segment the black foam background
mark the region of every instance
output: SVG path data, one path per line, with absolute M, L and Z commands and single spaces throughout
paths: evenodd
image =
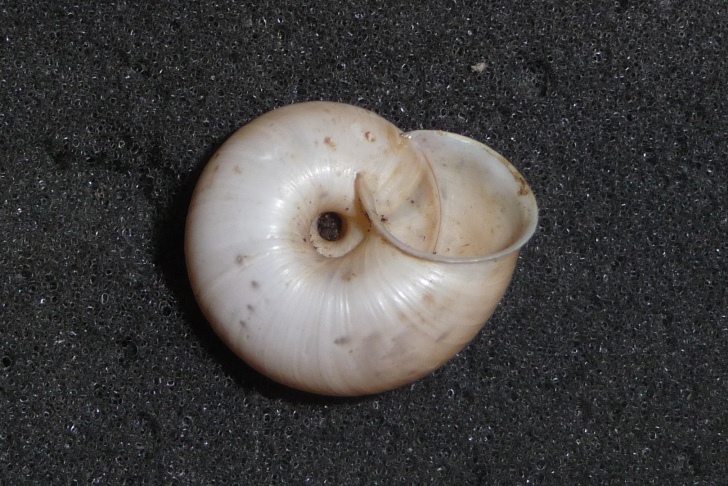
M 4 2 L 0 13 L 0 484 L 515 484 L 723 484 L 728 474 L 728 300 L 726 293 L 728 240 L 727 143 L 728 5 L 725 0 L 577 2 L 368 2 L 300 4 L 296 2 L 121 2 L 110 3 Z M 235 129 L 268 110 L 293 102 L 319 99 L 347 102 L 373 110 L 405 130 L 442 129 L 479 139 L 509 158 L 531 184 L 542 210 L 538 232 L 522 253 L 511 286 L 493 318 L 468 348 L 432 376 L 383 395 L 355 399 L 317 398 L 283 388 L 256 374 L 226 349 L 209 328 L 191 296 L 183 260 L 184 220 L 193 184 L 206 161 Z

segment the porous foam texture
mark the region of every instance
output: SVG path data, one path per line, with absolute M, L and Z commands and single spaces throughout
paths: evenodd
M 728 4 L 725 0 L 574 2 L 344 2 L 304 6 L 299 2 L 122 2 L 3 2 L 0 13 L 0 484 L 532 484 L 723 484 L 728 476 L 728 264 L 728 140 Z M 207 160 L 234 130 L 266 111 L 293 102 L 319 99 L 346 102 L 376 111 L 405 130 L 442 129 L 478 139 L 506 156 L 533 186 L 542 215 L 535 238 L 524 248 L 510 288 L 489 324 L 463 352 L 433 375 L 390 393 L 358 399 L 317 398 L 288 390 L 253 372 L 220 342 L 201 315 L 190 292 L 183 257 L 184 219 L 194 183 Z

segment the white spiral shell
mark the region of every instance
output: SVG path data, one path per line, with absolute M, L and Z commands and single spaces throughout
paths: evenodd
M 437 131 L 418 131 L 402 134 L 393 124 L 364 109 L 332 102 L 309 102 L 284 107 L 265 114 L 237 131 L 214 155 L 202 173 L 191 202 L 186 229 L 186 259 L 192 287 L 202 311 L 226 344 L 258 371 L 288 386 L 311 392 L 332 395 L 360 395 L 386 391 L 426 375 L 450 359 L 474 337 L 494 311 L 511 278 L 520 247 L 534 234 L 537 220 L 536 201 L 528 185 L 512 165 L 489 148 L 468 138 Z M 318 217 L 328 212 L 340 215 L 343 226 L 338 240 L 328 241 L 319 232 Z

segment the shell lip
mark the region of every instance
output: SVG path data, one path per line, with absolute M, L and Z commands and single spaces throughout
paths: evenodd
M 355 181 L 356 192 L 373 227 L 384 239 L 404 253 L 423 260 L 442 263 L 475 263 L 493 261 L 518 251 L 531 239 L 537 229 L 538 219 L 538 207 L 533 191 L 514 166 L 501 155 L 491 148 L 471 138 L 439 130 L 418 130 L 401 134 L 408 139 L 417 134 L 427 135 L 432 134 L 439 136 L 449 137 L 459 142 L 468 144 L 474 148 L 485 152 L 505 166 L 521 184 L 524 194 L 516 196 L 525 200 L 523 205 L 529 213 L 525 227 L 520 230 L 520 236 L 510 244 L 499 251 L 478 256 L 464 257 L 441 255 L 416 249 L 406 244 L 400 240 L 381 222 L 382 220 L 376 209 L 373 192 L 364 179 L 363 173 L 357 173 Z

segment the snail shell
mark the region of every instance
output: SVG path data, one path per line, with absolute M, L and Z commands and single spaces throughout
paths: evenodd
M 233 134 L 214 155 L 202 173 L 191 202 L 186 227 L 186 259 L 192 287 L 202 311 L 225 343 L 255 369 L 279 382 L 304 391 L 330 395 L 357 395 L 377 393 L 411 382 L 435 370 L 462 349 L 490 318 L 510 281 L 520 247 L 534 234 L 537 220 L 537 203 L 527 183 L 510 163 L 485 145 L 461 136 L 438 131 L 416 131 L 405 134 L 374 113 L 353 106 L 328 102 L 308 102 L 277 109 L 256 119 Z

